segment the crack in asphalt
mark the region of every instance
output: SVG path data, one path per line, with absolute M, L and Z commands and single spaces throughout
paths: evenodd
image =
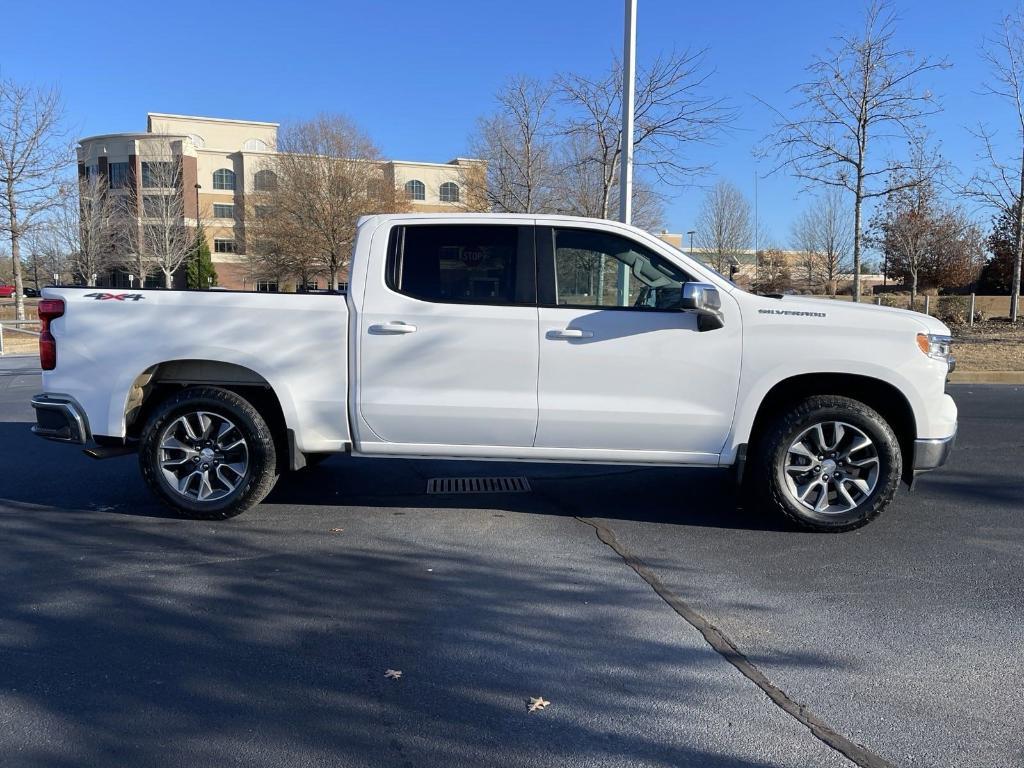
M 593 528 L 599 540 L 615 552 L 637 575 L 641 577 L 668 606 L 702 635 L 707 643 L 722 657 L 765 693 L 772 702 L 808 729 L 820 741 L 841 754 L 861 768 L 895 768 L 894 764 L 841 734 L 805 706 L 794 700 L 741 652 L 726 634 L 668 588 L 644 562 L 620 543 L 613 530 L 601 522 L 591 518 L 574 516 L 576 520 Z

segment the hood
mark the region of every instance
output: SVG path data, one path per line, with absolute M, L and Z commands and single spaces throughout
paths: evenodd
M 778 299 L 766 298 L 771 303 L 764 306 L 796 311 L 823 312 L 836 320 L 845 320 L 852 323 L 889 318 L 896 324 L 909 323 L 916 323 L 922 332 L 943 335 L 952 335 L 948 326 L 935 318 L 920 312 L 877 305 L 873 303 L 801 297 L 788 295 Z

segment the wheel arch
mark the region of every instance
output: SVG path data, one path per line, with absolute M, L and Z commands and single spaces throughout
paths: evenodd
M 914 443 L 917 433 L 916 418 L 911 404 L 904 393 L 892 383 L 870 376 L 848 373 L 807 373 L 792 376 L 778 382 L 770 388 L 761 401 L 754 416 L 746 442 L 749 447 L 754 446 L 769 426 L 775 414 L 789 405 L 804 398 L 816 395 L 834 395 L 846 397 L 859 401 L 878 412 L 892 428 L 898 440 L 903 460 L 903 479 L 908 482 L 912 476 Z
M 266 421 L 274 436 L 279 457 L 287 457 L 289 452 L 288 422 L 276 389 L 259 373 L 243 365 L 221 361 L 198 359 L 184 359 L 163 362 L 151 366 L 137 376 L 130 386 L 123 410 L 123 415 L 127 438 L 138 438 L 151 413 L 169 397 L 187 387 L 203 385 L 220 387 L 234 392 L 251 403 Z

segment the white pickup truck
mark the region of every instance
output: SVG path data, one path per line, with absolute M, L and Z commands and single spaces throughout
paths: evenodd
M 753 295 L 645 231 L 610 221 L 539 215 L 402 215 L 367 216 L 358 224 L 347 294 L 307 295 L 231 292 L 46 288 L 39 306 L 44 393 L 34 397 L 37 436 L 86 445 L 99 457 L 137 450 L 143 478 L 158 497 L 189 517 L 227 518 L 261 502 L 282 471 L 299 469 L 329 454 L 735 468 L 749 503 L 782 513 L 804 527 L 830 532 L 855 528 L 876 517 L 893 497 L 900 482 L 944 463 L 955 438 L 958 410 L 944 390 L 951 364 L 949 328 L 927 315 L 863 304 Z

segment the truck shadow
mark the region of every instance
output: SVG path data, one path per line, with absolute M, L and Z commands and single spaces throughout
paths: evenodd
M 522 513 L 616 519 L 669 524 L 768 531 L 791 530 L 784 520 L 743 508 L 732 470 L 697 468 L 649 468 L 643 467 L 428 460 L 381 460 L 335 456 L 318 466 L 282 476 L 266 503 L 305 506 L 343 503 L 350 506 L 383 507 L 405 510 L 428 509 L 474 509 Z M 506 493 L 428 494 L 427 485 L 431 478 L 526 477 L 530 492 Z
M 357 506 L 401 510 L 430 509 L 476 509 L 500 512 L 593 517 L 683 525 L 760 530 L 788 530 L 785 522 L 771 515 L 762 515 L 741 508 L 732 474 L 727 470 L 423 460 L 363 459 L 337 455 L 317 467 L 284 474 L 264 504 L 297 507 Z M 75 447 L 42 441 L 31 435 L 28 422 L 0 422 L 0 458 L 3 462 L 3 474 L 0 478 L 0 500 L 51 507 L 67 511 L 90 510 L 145 517 L 172 518 L 176 516 L 152 497 L 141 480 L 134 456 L 98 461 L 87 458 Z M 452 495 L 426 494 L 427 479 L 438 477 L 489 477 L 526 476 L 531 492 Z

